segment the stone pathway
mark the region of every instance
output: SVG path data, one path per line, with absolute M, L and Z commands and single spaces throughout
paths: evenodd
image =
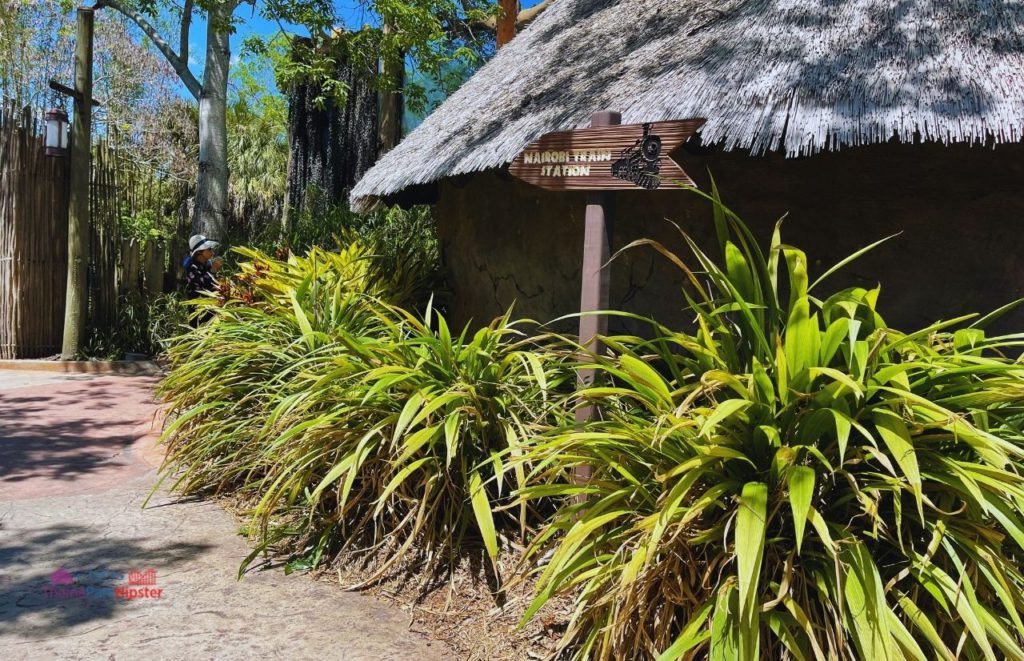
M 0 649 L 6 659 L 406 659 L 428 660 L 452 658 L 446 647 L 408 631 L 408 615 L 394 606 L 295 574 L 286 577 L 280 569 L 250 573 L 240 582 L 234 577 L 249 548 L 232 517 L 213 502 L 177 502 L 161 489 L 144 510 L 140 506 L 154 483 L 159 451 L 154 445 L 154 405 L 149 395 L 154 379 L 144 377 L 23 374 L 0 370 Z M 112 594 L 113 588 L 126 586 L 129 572 L 140 571 L 142 581 L 131 588 L 153 594 L 129 599 Z M 147 569 L 155 570 L 154 584 L 144 585 Z

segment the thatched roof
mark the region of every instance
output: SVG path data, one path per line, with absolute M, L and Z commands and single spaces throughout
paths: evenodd
M 762 152 L 781 148 L 789 157 L 891 139 L 954 142 L 1019 142 L 1024 126 L 1024 4 L 1007 0 L 723 0 L 712 4 L 691 0 L 558 0 L 363 177 L 351 194 L 357 205 L 444 177 L 499 167 L 511 161 L 527 144 L 546 132 L 588 125 L 591 112 L 604 109 L 621 110 L 624 123 L 702 117 L 708 120 L 701 132 L 702 142 Z

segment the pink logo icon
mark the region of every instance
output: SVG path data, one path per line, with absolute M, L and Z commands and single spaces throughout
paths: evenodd
M 52 573 L 50 579 L 51 585 L 70 585 L 74 583 L 74 576 L 64 568 L 60 567 L 56 571 Z

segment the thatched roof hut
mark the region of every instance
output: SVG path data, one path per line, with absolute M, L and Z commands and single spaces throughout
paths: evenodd
M 969 312 L 987 311 L 1024 295 L 1024 265 L 1019 256 L 1024 227 L 1024 4 L 999 0 L 724 0 L 712 5 L 689 0 L 558 0 L 360 180 L 351 195 L 358 207 L 378 201 L 436 203 L 438 233 L 450 285 L 448 312 L 454 322 L 486 322 L 514 303 L 518 315 L 546 321 L 579 310 L 584 203 L 582 194 L 545 191 L 511 178 L 505 166 L 531 142 L 547 132 L 586 126 L 595 110 L 620 110 L 623 123 L 694 118 L 707 119 L 700 133 L 671 155 L 701 187 L 707 187 L 712 172 L 728 203 L 766 241 L 777 218 L 788 213 L 783 238 L 807 250 L 817 272 L 873 240 L 900 233 L 834 278 L 833 286 L 885 286 L 879 303 L 887 321 L 911 327 Z M 611 244 L 621 247 L 638 238 L 656 238 L 686 253 L 669 218 L 699 242 L 714 240 L 707 206 L 691 193 L 664 189 L 656 191 L 618 191 L 610 204 L 618 210 Z M 681 322 L 678 274 L 649 251 L 633 250 L 613 263 L 609 306 Z M 1006 330 L 1024 327 L 1024 307 L 1000 320 Z
M 986 143 L 1020 142 L 1024 125 L 1024 5 L 996 0 L 731 0 L 715 3 L 686 0 L 558 0 L 369 172 L 354 189 L 351 197 L 359 205 L 446 177 L 499 167 L 511 161 L 527 144 L 546 132 L 586 126 L 593 111 L 609 108 L 622 111 L 622 123 L 701 117 L 708 119 L 700 135 L 704 143 L 751 150 L 753 154 L 779 149 L 789 157 L 891 140 Z

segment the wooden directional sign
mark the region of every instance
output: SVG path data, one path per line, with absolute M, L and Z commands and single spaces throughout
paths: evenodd
M 548 190 L 561 191 L 581 191 L 657 189 L 663 181 L 693 186 L 693 181 L 668 155 L 704 124 L 703 118 L 642 124 L 601 126 L 546 134 L 529 145 L 511 164 L 509 170 L 512 175 L 526 182 Z

